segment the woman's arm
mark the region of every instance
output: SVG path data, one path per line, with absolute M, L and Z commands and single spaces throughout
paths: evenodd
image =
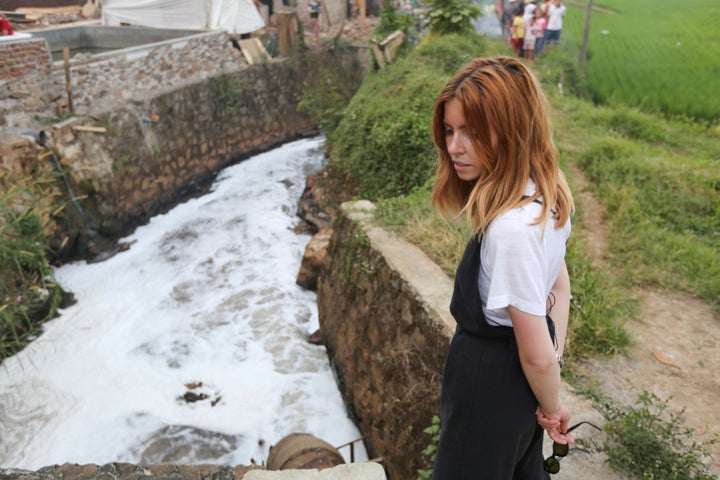
M 555 351 L 548 332 L 546 320 L 543 316 L 530 315 L 511 306 L 508 307 L 513 325 L 518 346 L 519 356 L 523 371 L 539 403 L 538 420 L 554 441 L 561 443 L 573 443 L 572 435 L 566 434 L 569 425 L 570 411 L 560 400 L 559 396 L 560 382 L 560 368 L 556 360 Z
M 555 324 L 555 328 L 557 343 L 557 353 L 563 355 L 567 333 L 569 316 L 570 298 L 570 281 L 565 261 L 563 261 L 559 274 L 551 290 L 551 292 L 554 303 L 549 314 Z
M 550 338 L 545 317 L 529 314 L 510 306 L 508 310 L 512 321 L 518 346 L 519 358 L 526 377 L 544 413 L 549 416 L 559 411 L 561 406 L 559 397 L 560 381 L 560 368 L 556 360 L 556 353 Z
M 527 314 L 511 306 L 508 308 L 515 332 L 522 368 L 539 403 L 538 417 L 553 440 L 563 443 L 572 442 L 572 436 L 564 434 L 568 427 L 570 412 L 560 400 L 559 396 L 560 382 L 560 367 L 557 362 L 555 348 L 550 339 L 545 318 L 540 316 Z M 562 355 L 567 332 L 570 296 L 570 283 L 566 265 L 564 261 L 557 278 L 551 290 L 555 298 L 551 313 L 555 325 L 558 348 L 556 352 Z

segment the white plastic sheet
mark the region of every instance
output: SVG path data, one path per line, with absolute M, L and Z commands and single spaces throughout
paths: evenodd
M 264 27 L 265 23 L 252 0 L 102 0 L 102 24 L 112 26 L 118 26 L 124 23 L 129 25 L 171 29 L 206 30 L 223 30 L 233 34 L 241 34 L 250 33 Z

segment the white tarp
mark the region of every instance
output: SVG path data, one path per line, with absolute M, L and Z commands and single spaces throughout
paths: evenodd
M 110 26 L 118 26 L 122 24 L 159 28 L 201 30 L 224 30 L 234 34 L 243 34 L 255 31 L 263 27 L 265 23 L 252 0 L 102 0 L 102 24 Z

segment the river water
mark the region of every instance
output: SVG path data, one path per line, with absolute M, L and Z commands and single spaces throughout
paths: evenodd
M 166 214 L 157 216 L 125 239 L 131 248 L 99 263 L 76 262 L 56 270 L 58 282 L 78 300 L 45 326 L 44 333 L 23 351 L 0 364 L 0 467 L 32 469 L 66 462 L 103 464 L 107 462 L 247 465 L 267 459 L 268 447 L 290 432 L 308 432 L 338 447 L 361 436 L 349 419 L 323 347 L 307 343 L 307 337 L 318 328 L 316 295 L 294 284 L 308 236 L 292 232 L 299 220 L 294 213 L 308 174 L 323 167 L 322 137 L 290 143 L 223 170 L 209 194 L 185 202 Z M 355 452 L 356 462 L 368 459 L 361 442 Z M 348 447 L 340 450 L 349 462 Z

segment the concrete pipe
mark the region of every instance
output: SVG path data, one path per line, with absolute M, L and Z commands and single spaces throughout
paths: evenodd
M 298 433 L 293 433 L 286 436 L 270 449 L 267 461 L 267 470 L 314 469 L 321 470 L 345 463 L 344 459 L 336 448 L 324 441 L 310 434 Z

